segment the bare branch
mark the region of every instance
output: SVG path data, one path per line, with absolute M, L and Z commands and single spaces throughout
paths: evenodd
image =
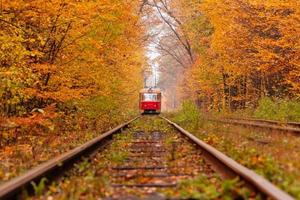
M 181 66 L 185 68 L 186 66 L 184 64 L 176 54 L 177 53 L 173 53 L 169 50 L 165 48 L 164 47 L 162 44 L 158 43 L 157 46 L 159 47 L 156 47 L 157 49 L 163 51 L 169 55 L 177 61 L 175 62 L 178 62 Z
M 167 24 L 170 29 L 175 35 L 179 41 L 183 46 L 186 50 L 190 58 L 192 63 L 193 63 L 194 59 L 193 58 L 191 47 L 187 39 L 185 37 L 183 42 L 183 40 L 179 34 L 174 28 L 172 23 L 166 19 L 162 12 L 161 13 L 161 9 L 157 4 L 156 0 L 153 0 L 155 6 L 162 20 Z

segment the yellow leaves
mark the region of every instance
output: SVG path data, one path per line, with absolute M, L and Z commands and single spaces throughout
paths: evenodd
M 251 157 L 250 160 L 251 165 L 254 166 L 261 165 L 265 163 L 265 157 L 260 155 L 255 155 Z
M 36 105 L 35 98 L 44 101 L 48 99 L 61 102 L 97 96 L 107 97 L 112 96 L 116 102 L 129 102 L 128 107 L 135 106 L 135 100 L 138 96 L 137 92 L 142 85 L 141 69 L 144 61 L 143 54 L 144 49 L 140 46 L 143 30 L 139 23 L 138 12 L 140 1 L 136 0 L 132 1 L 122 0 L 118 1 L 112 0 L 79 1 L 67 0 L 63 2 L 56 0 L 45 2 L 41 0 L 23 1 L 4 1 L 5 16 L 9 21 L 15 15 L 14 24 L 24 28 L 24 33 L 12 35 L 11 28 L 4 31 L 0 30 L 0 63 L 5 66 L 8 70 L 0 70 L 1 74 L 6 75 L 6 79 L 1 81 L 0 92 L 3 96 L 8 89 L 17 99 L 1 99 L 1 104 L 20 103 L 21 98 L 28 104 L 32 103 Z M 14 14 L 20 11 L 23 15 Z M 122 91 L 126 92 L 124 96 Z
M 299 8 L 299 1 L 295 0 L 279 0 L 281 1 L 275 0 L 262 1 L 258 0 L 248 0 L 249 4 L 256 6 L 264 7 L 269 9 L 272 8 L 276 8 L 280 7 L 284 9 L 285 8 L 290 8 L 295 9 Z
M 14 152 L 14 148 L 10 147 L 11 146 L 6 146 L 4 149 L 3 153 L 9 156 L 13 154 Z
M 176 0 L 177 4 L 182 5 L 179 16 L 188 16 L 184 21 L 187 30 L 197 58 L 196 62 L 186 74 L 187 79 L 184 86 L 189 88 L 190 92 L 190 96 L 201 96 L 203 101 L 208 95 L 212 100 L 223 101 L 248 102 L 254 103 L 262 93 L 268 93 L 268 95 L 283 96 L 289 94 L 289 96 L 300 96 L 299 75 L 298 77 L 300 61 L 299 56 L 300 45 L 299 34 L 300 28 L 299 24 L 300 10 L 299 1 L 295 0 L 287 1 L 279 1 L 273 0 L 269 1 L 249 0 L 245 1 L 233 0 L 206 0 L 201 2 L 194 0 Z M 212 36 L 206 37 L 206 41 L 198 38 L 203 38 L 198 27 L 187 23 L 194 20 L 196 15 L 205 16 L 213 27 Z M 196 48 L 202 45 L 208 49 L 200 51 Z M 189 9 L 187 5 L 192 4 L 197 5 Z M 282 95 L 277 93 L 283 91 Z
M 32 65 L 32 68 L 33 70 L 38 72 L 42 74 L 50 73 L 54 73 L 58 70 L 57 66 L 52 64 L 46 63 L 39 63 L 41 64 L 36 64 Z

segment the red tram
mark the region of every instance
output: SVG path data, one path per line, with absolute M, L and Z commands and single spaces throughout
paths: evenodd
M 145 88 L 140 91 L 140 104 L 139 102 L 140 111 L 143 113 L 152 113 L 159 114 L 161 111 L 161 90 L 157 88 Z

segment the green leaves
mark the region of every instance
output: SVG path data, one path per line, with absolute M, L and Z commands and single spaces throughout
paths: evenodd
M 31 182 L 32 187 L 33 185 L 35 195 L 39 196 L 42 195 L 46 185 L 45 185 L 47 181 L 47 180 L 44 176 L 39 182 L 37 185 L 35 182 Z
M 291 100 L 279 100 L 275 101 L 268 97 L 263 97 L 259 102 L 259 106 L 255 109 L 254 116 L 258 118 L 266 119 L 270 119 L 284 121 L 300 121 L 300 102 Z
M 192 131 L 197 129 L 199 124 L 199 120 L 201 119 L 201 115 L 197 107 L 194 102 L 190 101 L 185 101 L 182 103 L 182 107 L 180 111 L 177 115 L 175 119 L 178 123 L 180 123 L 184 124 L 188 126 L 188 130 Z

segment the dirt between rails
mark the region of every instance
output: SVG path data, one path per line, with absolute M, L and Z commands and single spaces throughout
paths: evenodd
M 237 179 L 224 181 L 220 177 L 203 158 L 202 152 L 188 141 L 163 120 L 156 116 L 144 116 L 131 124 L 128 129 L 119 134 L 115 135 L 113 141 L 93 156 L 85 159 L 68 172 L 56 182 L 51 183 L 46 189 L 44 182 L 40 182 L 35 188 L 35 196 L 28 197 L 28 199 L 45 199 L 49 200 L 56 199 L 260 199 L 261 197 L 250 191 Z M 24 192 L 22 197 L 26 197 L 26 192 Z

